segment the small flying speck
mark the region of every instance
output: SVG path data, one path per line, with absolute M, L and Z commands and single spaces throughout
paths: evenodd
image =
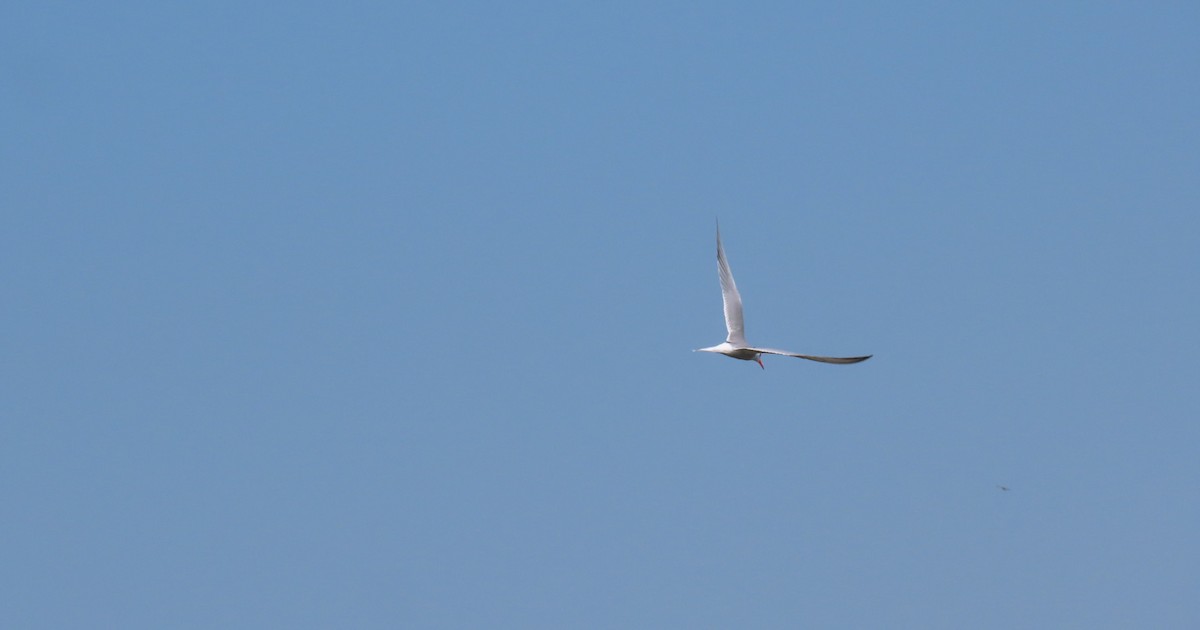
M 1006 486 L 1002 485 L 997 485 L 996 487 L 1000 490 L 1006 492 L 1010 490 L 1010 488 Z

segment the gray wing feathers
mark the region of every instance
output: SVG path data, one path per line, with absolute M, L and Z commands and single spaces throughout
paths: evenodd
M 727 342 L 737 345 L 744 345 L 745 343 L 742 302 L 726 257 L 724 251 L 718 226 L 717 233 L 717 255 L 718 271 L 723 297 L 725 319 L 728 333 Z
M 819 362 L 835 364 L 850 364 L 864 361 L 872 357 L 873 355 L 862 356 L 858 357 L 829 357 L 799 354 L 780 350 L 765 348 L 747 348 L 750 350 L 766 354 L 780 355 L 805 359 Z

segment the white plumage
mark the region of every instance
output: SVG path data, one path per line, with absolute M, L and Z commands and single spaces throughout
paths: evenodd
M 736 359 L 754 361 L 765 369 L 761 360 L 761 354 L 770 354 L 801 358 L 825 363 L 842 364 L 856 363 L 869 359 L 872 355 L 853 357 L 830 357 L 800 354 L 774 349 L 749 346 L 745 338 L 742 301 L 725 254 L 718 225 L 717 230 L 717 258 L 718 274 L 722 292 L 726 325 L 728 334 L 725 342 L 716 346 L 698 349 L 695 351 L 719 353 Z

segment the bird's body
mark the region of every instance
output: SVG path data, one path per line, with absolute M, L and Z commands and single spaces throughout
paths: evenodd
M 753 360 L 757 361 L 761 354 L 761 352 L 745 347 L 738 347 L 728 342 L 724 342 L 716 346 L 696 350 L 698 351 L 711 352 L 723 354 L 730 357 L 742 360 Z
M 761 359 L 762 354 L 770 354 L 795 357 L 826 363 L 841 364 L 857 363 L 869 359 L 872 355 L 853 357 L 829 357 L 799 354 L 775 349 L 750 346 L 745 339 L 743 311 L 741 299 L 724 251 L 718 225 L 717 234 L 717 251 L 718 273 L 722 290 L 725 318 L 728 335 L 726 341 L 716 346 L 698 349 L 695 351 L 716 353 L 740 360 L 754 361 L 765 369 Z

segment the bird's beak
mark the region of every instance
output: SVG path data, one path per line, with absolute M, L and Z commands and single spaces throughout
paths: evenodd
M 755 361 L 759 364 L 761 369 L 765 370 L 765 366 L 762 361 L 760 357 L 755 357 Z

